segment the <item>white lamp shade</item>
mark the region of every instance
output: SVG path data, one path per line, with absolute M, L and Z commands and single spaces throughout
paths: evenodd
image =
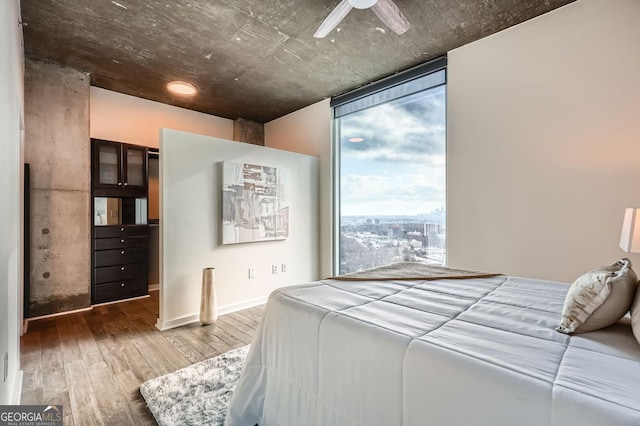
M 620 246 L 625 252 L 640 253 L 640 221 L 637 220 L 639 217 L 640 208 L 626 208 L 625 212 L 620 242 Z

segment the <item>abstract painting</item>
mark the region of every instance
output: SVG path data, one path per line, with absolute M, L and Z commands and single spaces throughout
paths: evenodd
M 222 198 L 222 244 L 231 244 L 264 241 L 283 240 L 287 238 L 289 233 L 289 173 L 286 169 L 243 163 L 223 161 Z

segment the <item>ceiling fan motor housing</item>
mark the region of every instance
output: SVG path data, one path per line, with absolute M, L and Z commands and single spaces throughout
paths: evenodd
M 361 9 L 365 9 L 370 8 L 378 2 L 378 0 L 348 0 L 348 1 L 354 8 Z

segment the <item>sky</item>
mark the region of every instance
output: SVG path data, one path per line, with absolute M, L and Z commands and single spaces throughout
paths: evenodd
M 428 213 L 436 209 L 445 207 L 446 193 L 446 118 L 445 85 L 348 115 L 339 119 L 340 144 L 341 216 L 414 215 Z M 354 143 L 347 140 L 354 137 L 364 138 L 364 142 Z

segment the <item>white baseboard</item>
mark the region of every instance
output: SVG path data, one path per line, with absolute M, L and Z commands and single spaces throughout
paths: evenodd
M 256 298 L 234 304 L 218 307 L 218 316 L 219 316 L 249 308 L 266 303 L 268 296 L 264 296 L 262 297 Z M 178 327 L 197 322 L 199 322 L 199 313 L 175 319 L 164 321 L 159 318 L 155 327 L 162 331 Z
M 262 297 L 256 298 L 241 302 L 229 305 L 218 307 L 218 315 L 223 315 L 234 312 L 260 305 L 266 303 L 268 296 L 264 296 Z
M 199 313 L 197 314 L 190 315 L 183 317 L 166 321 L 162 321 L 159 317 L 155 326 L 160 330 L 163 331 L 170 329 L 175 328 L 189 324 L 199 321 Z

